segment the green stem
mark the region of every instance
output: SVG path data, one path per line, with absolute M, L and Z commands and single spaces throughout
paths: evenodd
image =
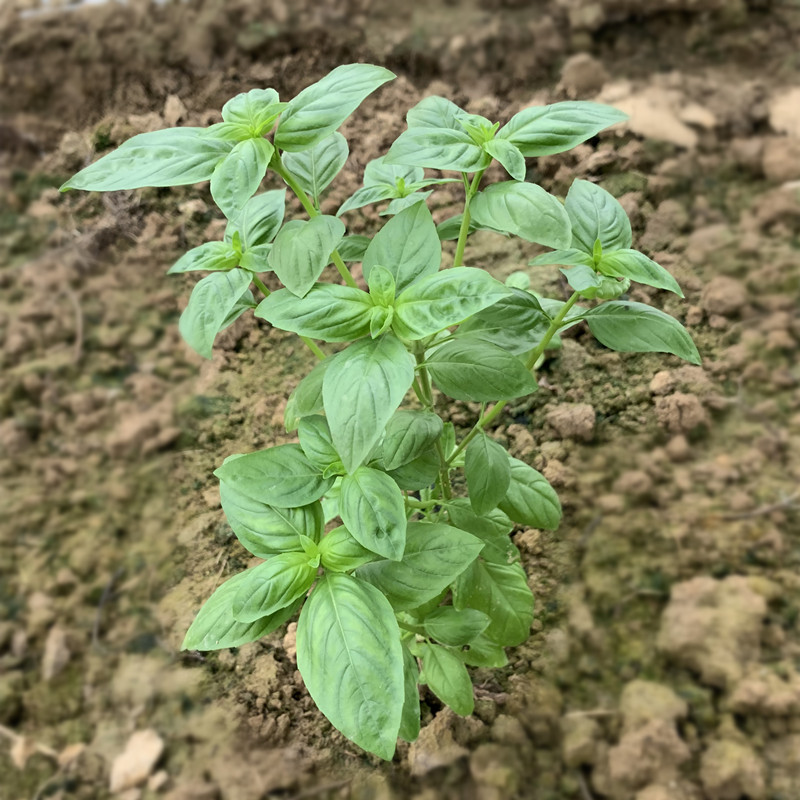
M 553 320 L 543 338 L 537 346 L 529 355 L 526 361 L 527 370 L 533 371 L 539 359 L 557 331 L 562 325 L 569 311 L 579 298 L 576 291 L 567 301 Z M 490 411 L 483 413 L 473 428 L 461 442 L 448 460 L 448 466 L 461 453 L 473 438 L 495 420 L 506 406 L 508 401 L 502 401 L 495 404 Z
M 416 380 L 419 384 L 419 390 L 418 394 L 424 406 L 430 411 L 434 411 L 433 393 L 429 375 L 424 364 L 424 353 L 420 352 L 415 354 L 418 367 Z M 441 439 L 437 439 L 435 445 L 440 462 L 439 480 L 441 495 L 444 499 L 450 499 L 452 495 L 452 489 L 450 481 L 448 463 L 442 444 Z
M 471 220 L 470 207 L 471 200 L 477 192 L 480 181 L 485 171 L 485 169 L 475 173 L 471 184 L 467 185 L 467 180 L 466 173 L 464 173 L 465 190 L 465 199 L 463 215 L 459 233 L 453 265 L 453 267 L 459 267 L 463 262 L 463 257 L 469 230 Z
M 305 336 L 299 336 L 304 343 L 319 360 L 323 360 L 327 357 L 324 353 L 313 340 Z M 267 297 L 272 293 L 270 291 L 257 275 L 253 275 L 253 282 L 259 290 Z
M 276 150 L 270 165 L 281 177 L 298 198 L 310 218 L 318 217 L 319 213 L 304 190 L 289 171 L 285 168 Z M 347 285 L 353 288 L 358 288 L 357 284 L 337 250 L 333 250 L 331 258 L 339 273 Z
M 406 498 L 406 503 L 410 508 L 419 509 L 423 509 L 432 507 L 441 504 L 441 500 L 437 499 L 426 501 L 418 501 Z

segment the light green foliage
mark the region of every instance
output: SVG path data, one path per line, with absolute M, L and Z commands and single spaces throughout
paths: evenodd
M 194 246 L 171 267 L 170 274 L 205 272 L 194 287 L 178 327 L 189 346 L 210 359 L 217 334 L 252 308 L 258 323 L 297 334 L 320 361 L 292 387 L 284 412 L 285 428 L 300 441 L 231 456 L 217 469 L 222 509 L 240 545 L 263 562 L 223 582 L 200 609 L 184 640 L 183 649 L 209 650 L 237 647 L 272 632 L 297 614 L 297 664 L 312 699 L 333 724 L 359 747 L 391 760 L 398 737 L 414 742 L 420 732 L 420 683 L 458 714 L 471 714 L 474 706 L 469 667 L 498 668 L 508 664 L 505 649 L 525 642 L 533 619 L 533 598 L 512 533 L 515 525 L 555 531 L 563 516 L 558 496 L 542 474 L 506 452 L 491 430 L 507 401 L 537 391 L 536 370 L 564 331 L 583 323 L 602 345 L 621 352 L 666 352 L 699 364 L 698 350 L 679 321 L 654 307 L 624 299 L 633 282 L 683 295 L 672 274 L 633 247 L 631 224 L 619 201 L 591 181 L 575 180 L 563 202 L 531 181 L 526 159 L 566 151 L 625 117 L 610 106 L 574 101 L 523 109 L 504 125 L 462 109 L 444 97 L 426 97 L 407 113 L 407 128 L 384 154 L 367 162 L 362 185 L 334 214 L 322 214 L 325 194 L 349 158 L 348 142 L 337 130 L 368 95 L 395 76 L 379 65 L 341 65 L 286 103 L 270 88 L 243 92 L 224 104 L 221 121 L 206 128 L 179 128 L 140 134 L 78 173 L 61 188 L 109 191 L 210 182 L 210 195 L 227 219 L 223 240 Z M 529 262 L 538 267 L 559 266 L 573 292 L 568 299 L 540 297 L 531 292 L 528 273 L 516 271 L 502 284 L 475 261 L 467 240 L 478 229 L 554 248 Z M 437 185 L 464 185 L 464 211 L 436 224 L 427 203 Z M 377 202 L 389 220 L 368 235 L 347 233 L 344 215 Z M 460 431 L 440 416 L 451 399 L 482 404 L 472 429 Z M 286 188 L 258 192 L 266 175 L 269 185 L 281 180 L 296 196 L 308 217 L 285 220 Z M 486 170 L 495 161 L 512 179 L 481 187 Z M 426 168 L 457 173 L 446 177 L 426 174 Z

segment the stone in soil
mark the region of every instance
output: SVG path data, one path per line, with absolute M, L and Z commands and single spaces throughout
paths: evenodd
M 765 775 L 764 764 L 752 748 L 745 744 L 729 740 L 715 741 L 702 755 L 700 771 L 701 778 L 706 795 L 711 800 L 740 800 L 743 796 L 753 800 L 765 800 L 767 796 L 765 786 Z
M 164 749 L 164 743 L 160 736 L 151 728 L 134 733 L 129 739 L 123 752 L 113 761 L 110 779 L 110 789 L 114 794 L 143 784 L 151 774 Z

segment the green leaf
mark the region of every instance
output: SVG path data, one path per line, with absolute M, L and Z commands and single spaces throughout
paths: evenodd
M 435 481 L 439 471 L 440 463 L 438 455 L 435 450 L 431 449 L 409 462 L 387 472 L 403 491 L 416 491 L 420 489 L 430 487 Z
M 426 364 L 432 378 L 440 390 L 454 399 L 481 402 L 505 400 L 530 394 L 538 388 L 536 380 L 518 357 L 488 342 L 467 338 L 451 338 L 427 357 Z
M 509 293 L 487 308 L 462 323 L 454 334 L 455 338 L 465 338 L 478 339 L 500 347 L 512 354 L 518 356 L 528 352 L 537 346 L 549 328 L 550 320 L 535 297 L 528 292 L 510 287 Z
M 402 181 L 406 185 L 421 181 L 424 176 L 424 170 L 417 167 L 410 167 L 405 165 L 391 164 L 386 163 L 384 157 L 379 157 L 368 162 L 365 168 L 363 182 L 364 187 L 376 186 L 383 184 L 387 184 L 397 189 L 398 181 Z
M 393 470 L 418 458 L 431 448 L 442 433 L 443 425 L 441 418 L 434 413 L 423 411 L 402 409 L 395 412 L 387 424 L 382 449 L 383 466 L 387 470 Z
M 255 312 L 256 316 L 265 319 L 277 328 L 294 332 L 300 335 L 332 342 L 349 341 L 365 335 L 369 330 L 370 315 L 373 305 L 369 294 L 361 290 L 335 284 L 319 284 L 314 285 L 302 298 L 287 289 L 278 290 L 262 300 Z
M 446 219 L 437 225 L 437 235 L 441 241 L 449 241 L 458 239 L 463 218 L 463 214 L 459 214 Z M 482 229 L 471 217 L 469 227 L 469 233 Z
M 321 415 L 314 414 L 300 418 L 298 426 L 299 443 L 308 460 L 323 470 L 340 460 L 333 444 L 330 430 L 326 418 Z
M 528 263 L 537 266 L 544 265 L 582 266 L 594 267 L 594 261 L 591 254 L 577 249 L 567 249 L 563 250 L 557 250 L 539 255 Z
M 689 334 L 677 320 L 662 311 L 641 303 L 617 301 L 610 301 L 586 312 L 584 316 L 592 333 L 601 343 L 610 348 L 622 352 L 662 352 L 674 354 L 694 364 L 701 364 L 701 359 L 696 347 Z
M 332 252 L 345 234 L 344 224 L 334 216 L 321 215 L 307 221 L 294 220 L 286 224 L 276 237 L 270 255 L 270 265 L 287 289 L 300 297 L 304 297 L 312 288 L 328 263 Z
M 362 261 L 365 252 L 371 240 L 370 237 L 362 235 L 352 235 L 343 237 L 337 248 L 338 253 L 345 262 L 351 262 Z
M 257 640 L 273 631 L 293 616 L 301 604 L 302 600 L 249 623 L 239 622 L 233 617 L 232 606 L 234 598 L 243 584 L 249 579 L 246 571 L 229 579 L 216 589 L 200 610 L 188 630 L 181 646 L 181 650 L 195 650 L 206 651 L 237 647 Z
M 608 127 L 627 118 L 625 114 L 607 105 L 583 101 L 567 101 L 544 106 L 536 106 L 521 110 L 503 127 L 497 133 L 497 138 L 506 139 L 518 147 L 525 157 L 534 157 L 558 153 L 569 150 Z
M 483 514 L 496 507 L 505 496 L 509 488 L 511 479 L 511 471 L 506 449 L 481 432 L 468 445 L 465 452 L 465 472 L 471 505 L 477 514 Z
M 509 181 L 492 185 L 474 197 L 470 205 L 470 210 L 477 223 L 519 236 L 525 240 L 556 248 L 568 248 L 572 239 L 570 220 L 564 207 L 559 201 L 538 185 L 513 181 Z
M 332 570 L 338 572 L 350 572 L 358 567 L 375 559 L 376 554 L 362 546 L 353 536 L 344 525 L 330 531 L 322 540 L 319 545 L 322 565 L 326 570 Z
M 336 216 L 338 217 L 349 211 L 355 210 L 371 204 L 380 202 L 397 196 L 397 188 L 391 185 L 372 185 L 360 188 L 343 203 L 337 211 Z
M 352 473 L 362 464 L 379 440 L 386 424 L 410 388 L 414 375 L 413 358 L 394 336 L 387 334 L 377 339 L 367 339 L 356 342 L 338 355 L 326 372 L 323 381 L 323 400 L 334 443 L 347 471 Z
M 420 729 L 420 702 L 418 686 L 419 672 L 416 659 L 405 646 L 402 648 L 403 654 L 404 686 L 404 700 L 399 733 L 399 737 L 408 742 L 413 742 L 418 738 Z
M 322 193 L 330 184 L 346 163 L 349 153 L 347 141 L 340 133 L 334 132 L 311 148 L 298 153 L 287 153 L 283 161 L 285 167 L 298 181 L 300 185 L 312 198 L 315 204 L 319 206 L 319 200 Z
M 322 389 L 323 376 L 335 356 L 331 356 L 316 364 L 312 371 L 300 381 L 289 397 L 284 414 L 284 419 L 286 431 L 290 432 L 298 427 L 299 420 L 306 416 L 319 413 L 323 410 Z
M 371 298 L 376 306 L 389 307 L 393 306 L 396 292 L 396 285 L 394 275 L 386 268 L 377 263 L 370 270 L 367 281 Z
M 441 265 L 441 244 L 430 212 L 424 203 L 418 203 L 402 211 L 386 223 L 375 236 L 365 252 L 363 263 L 364 276 L 368 281 L 372 266 L 380 265 L 387 269 L 395 277 L 398 293 L 422 277 L 437 273 Z
M 526 167 L 523 155 L 515 145 L 504 139 L 500 138 L 496 138 L 488 141 L 484 145 L 484 150 L 501 164 L 511 176 L 513 178 L 518 181 L 524 181 L 526 176 Z
M 448 525 L 437 523 L 408 522 L 405 551 L 401 561 L 383 560 L 364 565 L 357 570 L 357 576 L 377 587 L 388 598 L 395 610 L 411 610 L 440 594 L 454 579 L 468 567 L 482 549 L 483 543 L 471 534 Z
M 204 270 L 214 271 L 219 270 L 228 270 L 237 266 L 239 259 L 239 255 L 230 244 L 225 242 L 214 241 L 203 244 L 188 251 L 168 270 L 167 274 L 173 274 Z
M 419 167 L 472 173 L 488 168 L 492 157 L 473 141 L 466 132 L 441 128 L 436 129 L 415 127 L 404 131 L 395 141 L 385 157 L 385 163 L 401 164 Z
M 430 96 L 423 99 L 408 111 L 406 119 L 409 128 L 420 128 L 437 129 L 446 128 L 458 131 L 463 131 L 463 126 L 459 123 L 469 117 L 467 113 L 450 100 L 440 96 Z
M 318 707 L 336 728 L 360 747 L 385 759 L 391 759 L 395 750 L 405 696 L 402 649 L 399 629 L 392 609 L 385 597 L 370 585 L 344 574 L 328 573 L 320 580 L 303 609 L 297 626 L 297 664 L 309 693 Z
M 459 657 L 469 666 L 488 668 L 502 668 L 509 663 L 503 647 L 497 644 L 485 635 L 481 635 L 469 643 L 468 647 L 458 653 Z
M 663 267 L 643 254 L 633 249 L 625 249 L 609 252 L 604 252 L 597 267 L 600 272 L 606 275 L 617 277 L 627 278 L 638 283 L 674 292 L 679 296 L 684 297 L 683 293 L 674 277 Z
M 218 478 L 249 498 L 271 505 L 292 508 L 307 505 L 319 499 L 333 483 L 333 478 L 323 478 L 320 469 L 311 463 L 297 444 L 287 444 L 257 451 L 227 460 L 214 473 Z
M 272 246 L 271 244 L 265 244 L 252 247 L 245 251 L 242 255 L 239 263 L 242 268 L 255 273 L 267 272 L 271 270 L 269 263 L 269 256 Z
M 388 70 L 381 67 L 367 64 L 349 64 L 337 67 L 319 81 L 309 86 L 292 99 L 282 114 L 274 139 L 275 145 L 282 150 L 296 152 L 308 149 L 327 137 L 345 121 L 369 94 L 396 76 Z
M 238 217 L 228 223 L 225 236 L 226 240 L 231 240 L 235 231 L 239 232 L 242 246 L 246 253 L 249 249 L 270 243 L 282 225 L 285 209 L 285 201 L 286 189 L 279 189 L 265 192 L 254 196 L 247 201 Z
M 216 166 L 234 148 L 234 143 L 205 137 L 205 128 L 184 127 L 167 129 L 135 135 L 118 148 L 82 170 L 62 185 L 61 190 L 78 189 L 89 191 L 119 191 L 150 186 L 159 187 L 193 184 L 210 179 Z
M 377 305 L 371 310 L 370 321 L 370 335 L 374 340 L 385 333 L 390 329 L 394 315 L 394 310 L 392 306 Z
M 486 542 L 498 539 L 510 544 L 507 534 L 513 530 L 513 523 L 500 509 L 494 509 L 479 515 L 474 511 L 469 500 L 465 498 L 457 498 L 447 502 L 447 510 L 450 521 L 453 525 L 476 535 Z
M 583 297 L 591 299 L 597 297 L 598 291 L 603 285 L 603 281 L 607 279 L 600 275 L 591 267 L 583 265 L 579 265 L 568 269 L 561 269 L 560 271 L 566 278 L 568 283 L 573 290 L 577 292 Z
M 213 345 L 216 336 L 224 326 L 229 316 L 250 284 L 251 274 L 239 268 L 223 272 L 213 272 L 202 279 L 195 285 L 186 308 L 179 319 L 179 330 L 184 339 L 197 353 L 206 358 L 211 358 Z
M 362 466 L 341 480 L 340 515 L 344 524 L 359 543 L 373 552 L 395 561 L 402 558 L 405 544 L 406 530 L 405 506 L 401 491 L 394 481 L 382 471 Z
M 453 325 L 459 324 L 472 315 L 491 305 L 510 291 L 481 268 L 458 267 L 441 271 L 423 278 L 403 291 L 395 303 L 394 331 L 401 337 L 412 340 L 422 339 Z
M 436 696 L 458 714 L 464 716 L 470 715 L 474 709 L 474 699 L 472 683 L 463 661 L 450 650 L 435 644 L 421 643 L 419 647 L 423 666 L 420 681 L 426 683 Z
M 423 625 L 426 635 L 445 645 L 452 646 L 460 646 L 468 644 L 484 632 L 490 621 L 489 617 L 484 613 L 475 609 L 466 608 L 459 610 L 451 606 L 444 606 L 436 609 L 425 617 Z
M 581 250 L 589 254 L 594 254 L 595 241 L 599 240 L 604 251 L 610 251 L 630 248 L 632 241 L 631 225 L 628 217 L 620 203 L 609 193 L 597 185 L 584 180 L 574 180 L 565 200 L 565 207 L 572 225 L 572 248 Z
M 271 143 L 262 138 L 252 139 L 237 143 L 232 150 L 216 167 L 211 176 L 210 190 L 215 203 L 230 220 L 239 216 L 247 202 L 257 191 L 265 175 L 274 149 Z
M 499 505 L 500 509 L 515 521 L 536 528 L 547 530 L 555 530 L 561 521 L 561 505 L 557 494 L 543 475 L 520 460 L 510 457 L 511 480 L 507 495 Z
M 260 136 L 265 133 L 280 113 L 286 104 L 279 102 L 278 93 L 273 89 L 257 89 L 238 94 L 225 103 L 222 109 L 222 117 L 225 122 L 247 127 L 252 131 L 251 135 Z
M 253 499 L 236 490 L 225 481 L 220 482 L 221 505 L 231 528 L 242 545 L 251 553 L 260 558 L 267 558 L 272 555 L 289 551 L 298 551 L 302 550 L 300 537 L 305 536 L 318 543 L 324 527 L 324 521 L 321 504 L 317 501 L 310 504 L 294 508 L 271 506 L 259 500 Z
M 273 556 L 263 563 L 245 572 L 247 579 L 242 581 L 238 591 L 233 598 L 232 611 L 234 618 L 240 622 L 252 622 L 286 607 L 305 595 L 317 576 L 317 566 L 310 562 L 309 556 L 304 552 L 291 552 Z
M 379 212 L 381 216 L 394 216 L 414 205 L 419 204 L 425 205 L 425 201 L 433 194 L 433 190 L 422 192 L 417 192 L 401 197 L 394 198 L 383 211 Z

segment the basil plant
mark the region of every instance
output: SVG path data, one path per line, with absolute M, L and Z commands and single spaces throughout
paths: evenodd
M 337 130 L 367 96 L 395 76 L 385 68 L 366 64 L 341 65 L 285 103 L 272 88 L 239 93 L 222 108 L 222 121 L 206 128 L 182 127 L 138 134 L 70 179 L 61 189 L 112 191 L 210 182 L 211 197 L 228 220 L 223 239 L 192 248 L 168 272 L 203 272 L 178 323 L 183 337 L 200 355 L 210 358 L 216 335 L 249 310 L 271 326 L 298 334 L 319 360 L 288 398 L 284 423 L 299 441 L 228 457 L 216 471 L 224 514 L 243 547 L 263 562 L 227 580 L 206 600 L 185 636 L 183 648 L 203 651 L 243 646 L 297 617 L 297 663 L 306 687 L 320 710 L 344 736 L 383 759 L 392 759 L 398 737 L 412 742 L 420 732 L 420 683 L 459 715 L 470 715 L 474 704 L 469 667 L 500 668 L 507 663 L 505 650 L 528 638 L 534 601 L 510 533 L 515 525 L 554 530 L 562 517 L 559 497 L 542 474 L 509 454 L 491 435 L 491 425 L 508 401 L 537 391 L 535 371 L 557 334 L 582 321 L 604 346 L 623 352 L 667 352 L 698 364 L 699 354 L 685 329 L 672 317 L 649 305 L 623 299 L 632 281 L 683 295 L 671 274 L 632 246 L 631 223 L 617 200 L 592 182 L 575 180 L 563 202 L 526 178 L 526 159 L 567 151 L 625 117 L 612 107 L 588 102 L 563 102 L 522 110 L 503 125 L 469 113 L 442 97 L 428 96 L 407 113 L 407 128 L 383 156 L 365 166 L 363 185 L 333 215 L 320 212 L 321 199 L 348 159 L 348 143 Z M 573 292 L 566 301 L 538 296 L 516 281 L 506 286 L 478 265 L 463 265 L 468 236 L 477 229 L 520 237 L 552 249 L 530 263 L 559 266 Z M 435 224 L 427 203 L 437 184 L 463 183 L 464 213 Z M 382 204 L 386 223 L 373 237 L 347 234 L 346 218 L 368 204 Z M 453 400 L 483 404 L 478 422 L 465 434 L 441 416 Z M 287 189 L 299 198 L 308 218 L 284 220 Z M 481 188 L 482 176 L 496 160 L 510 179 Z M 259 192 L 267 171 L 276 173 L 285 188 Z M 442 240 L 456 240 L 454 258 L 443 264 Z M 364 282 L 355 281 L 347 264 L 361 262 Z

